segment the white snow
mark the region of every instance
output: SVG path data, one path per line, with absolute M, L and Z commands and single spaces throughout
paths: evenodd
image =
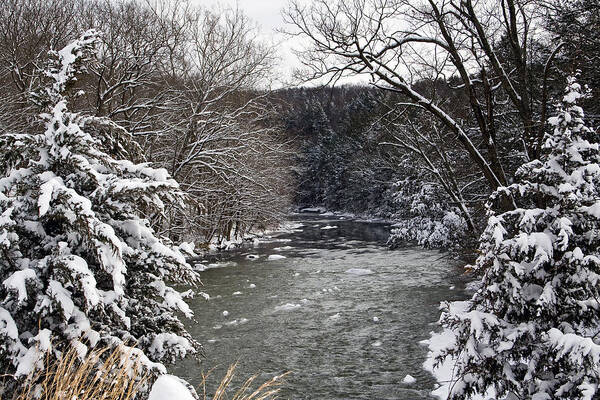
M 378 322 L 381 320 L 376 316 L 374 317 L 373 318 L 373 322 Z
M 234 296 L 240 295 L 243 293 L 239 291 L 237 291 L 231 294 Z
M 256 288 L 256 285 L 255 284 L 251 284 L 250 283 L 249 288 Z
M 259 258 L 259 255 L 254 254 L 250 254 L 246 256 L 246 259 L 253 260 L 255 260 Z
M 51 297 L 59 304 L 64 316 L 66 320 L 69 320 L 75 308 L 71 293 L 63 287 L 61 283 L 55 280 L 50 280 L 48 287 L 48 292 Z
M 403 383 L 408 384 L 412 384 L 416 383 L 416 378 L 415 378 L 409 374 L 407 374 L 402 381 Z
M 23 270 L 16 271 L 2 282 L 6 289 L 13 290 L 17 292 L 17 302 L 19 303 L 27 299 L 26 280 L 36 280 L 36 274 L 34 270 L 28 268 Z
M 281 247 L 277 247 L 272 250 L 276 251 L 282 251 L 291 250 L 294 248 L 291 246 L 285 246 Z
M 376 341 L 371 344 L 374 347 L 381 347 L 382 343 L 381 341 Z
M 445 329 L 441 332 L 432 332 L 430 340 L 423 340 L 418 344 L 428 345 L 429 351 L 423 366 L 424 369 L 432 374 L 440 385 L 430 394 L 441 400 L 445 400 L 449 397 L 450 390 L 455 380 L 454 374 L 455 366 L 455 360 L 449 357 L 445 359 L 443 363 L 434 368 L 435 360 L 436 356 L 445 349 L 455 344 L 455 335 L 450 329 Z M 468 301 L 461 301 L 451 303 L 451 307 L 454 312 L 465 312 L 468 308 Z M 491 398 L 495 398 L 494 393 L 487 393 L 485 397 L 478 394 L 473 396 L 471 400 L 486 400 Z
M 9 338 L 14 340 L 18 339 L 18 329 L 15 322 L 9 312 L 5 308 L 0 307 L 0 331 Z
M 369 269 L 357 268 L 353 268 L 346 270 L 345 273 L 360 276 L 365 275 L 369 275 L 374 273 L 373 271 Z
M 271 261 L 275 260 L 279 260 L 287 258 L 285 256 L 276 254 L 271 254 L 273 255 L 269 255 L 267 259 Z
M 150 392 L 148 400 L 195 400 L 195 398 L 186 386 L 184 381 L 177 377 L 172 375 L 161 375 L 154 383 Z
M 321 227 L 321 230 L 329 230 L 336 229 L 339 227 L 337 226 L 327 225 L 323 227 Z
M 225 311 L 222 312 L 222 315 L 226 317 L 229 315 L 229 312 L 225 310 Z
M 210 301 L 210 295 L 204 292 L 199 292 L 198 294 L 204 298 L 204 299 L 208 301 L 209 299 Z

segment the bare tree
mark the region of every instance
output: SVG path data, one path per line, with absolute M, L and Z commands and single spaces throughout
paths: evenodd
M 271 223 L 281 219 L 287 185 L 274 178 L 285 175 L 286 144 L 281 142 L 280 130 L 273 122 L 275 118 L 274 111 L 267 101 L 269 91 L 264 89 L 268 84 L 274 61 L 274 49 L 264 46 L 258 38 L 255 26 L 238 10 L 221 10 L 217 12 L 192 8 L 181 15 L 181 24 L 184 28 L 179 51 L 186 56 L 178 64 L 176 78 L 169 82 L 165 111 L 160 114 L 166 132 L 148 137 L 146 145 L 151 158 L 163 164 L 191 196 L 194 212 L 176 217 L 173 221 L 180 230 L 200 230 L 207 240 L 217 237 L 230 239 L 231 235 L 242 235 L 255 225 Z
M 170 217 L 164 231 L 181 238 L 181 233 L 202 234 L 206 238 L 240 236 L 253 226 L 270 224 L 282 218 L 289 180 L 285 179 L 287 146 L 277 127 L 275 112 L 267 100 L 270 75 L 275 61 L 274 49 L 263 45 L 252 22 L 238 10 L 196 8 L 184 0 L 134 0 L 118 2 L 110 0 L 8 0 L 0 5 L 0 81 L 7 89 L 0 105 L 0 134 L 28 124 L 35 112 L 27 113 L 23 108 L 26 98 L 44 79 L 42 72 L 48 50 L 59 48 L 82 30 L 93 27 L 102 32 L 98 60 L 87 67 L 90 73 L 70 89 L 79 92 L 69 100 L 73 110 L 109 118 L 130 131 L 145 151 L 147 160 L 166 168 L 188 193 L 188 208 L 168 210 L 169 215 L 152 216 L 156 223 L 164 223 L 164 216 Z
M 426 111 L 439 121 L 452 133 L 477 167 L 491 189 L 507 184 L 508 180 L 499 145 L 497 120 L 507 104 L 517 114 L 522 134 L 519 138 L 525 158 L 536 157 L 543 132 L 539 116 L 546 105 L 534 101 L 530 49 L 538 15 L 537 3 L 529 0 L 477 1 L 469 0 L 363 0 L 341 1 L 313 0 L 307 7 L 293 0 L 286 11 L 287 20 L 293 27 L 289 33 L 310 39 L 310 47 L 300 52 L 305 68 L 304 78 L 311 79 L 327 77 L 333 82 L 348 74 L 370 74 L 375 86 L 402 93 L 411 104 Z M 449 112 L 445 99 L 434 91 L 425 95 L 414 86 L 424 78 L 442 82 L 461 91 L 467 100 L 467 115 L 457 115 Z

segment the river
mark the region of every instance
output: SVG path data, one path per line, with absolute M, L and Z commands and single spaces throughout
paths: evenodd
M 202 262 L 213 266 L 202 273 L 203 291 L 211 296 L 208 302 L 200 296 L 190 301 L 197 320 L 187 324 L 189 330 L 204 346 L 205 355 L 200 364 L 189 358 L 171 370 L 197 387 L 201 381 L 201 372 L 217 366 L 211 375 L 221 377 L 229 364 L 238 362 L 236 383 L 252 374 L 260 373 L 259 382 L 286 371 L 291 371 L 280 397 L 284 399 L 429 399 L 435 384 L 433 377 L 421 367 L 428 349 L 418 342 L 428 338 L 439 316 L 439 301 L 466 299 L 461 263 L 438 251 L 412 247 L 390 250 L 384 245 L 390 229 L 388 224 L 356 221 L 316 215 L 292 216 L 298 226 L 293 231 L 278 233 L 254 246 L 210 257 Z M 417 380 L 411 384 L 402 382 L 408 373 Z

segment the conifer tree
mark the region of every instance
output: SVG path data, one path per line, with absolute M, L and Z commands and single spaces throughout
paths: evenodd
M 89 349 L 101 344 L 109 347 L 121 344 L 131 347 L 131 354 L 150 370 L 160 373 L 165 371 L 163 364 L 197 351 L 200 346 L 187 332 L 175 313 L 180 312 L 191 318 L 193 314 L 181 294 L 170 283 L 196 284 L 200 279 L 183 257 L 183 246 L 177 247 L 155 234 L 148 219 L 161 213 L 165 205 L 182 200 L 177 184 L 164 169 L 155 169 L 146 163 L 136 164 L 127 160 L 135 149 L 129 133 L 109 120 L 69 112 L 70 93 L 79 75 L 85 72 L 85 65 L 93 61 L 99 37 L 97 32 L 89 31 L 58 52 L 52 52 L 42 88 L 31 97 L 42 110 L 36 125 L 22 129 L 30 132 L 3 135 L 0 139 L 0 154 L 4 162 L 4 174 L 0 183 L 0 370 L 18 378 L 34 372 L 69 348 L 74 348 L 83 356 Z
M 470 301 L 466 310 L 460 311 L 448 304 L 442 317 L 442 323 L 456 333 L 456 343 L 446 349 L 439 361 L 452 356 L 456 361 L 455 376 L 450 397 L 454 399 L 470 398 L 473 394 L 496 393 L 496 398 L 517 399 L 591 399 L 599 397 L 600 363 L 600 292 L 600 249 L 600 155 L 597 134 L 584 125 L 583 111 L 576 103 L 584 94 L 574 78 L 570 78 L 556 116 L 549 120 L 555 131 L 545 137 L 543 160 L 536 160 L 523 165 L 518 172 L 519 182 L 499 189 L 492 195 L 492 200 L 507 194 L 513 196 L 520 207 L 509 212 L 491 213 L 487 228 L 481 237 L 480 254 L 475 267 L 483 273 L 483 284 Z

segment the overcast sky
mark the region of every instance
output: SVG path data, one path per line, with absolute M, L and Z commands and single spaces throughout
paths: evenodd
M 281 58 L 280 71 L 281 78 L 286 81 L 290 79 L 293 69 L 299 66 L 297 59 L 290 50 L 293 46 L 289 39 L 275 30 L 285 27 L 282 15 L 282 10 L 287 4 L 287 0 L 195 0 L 198 5 L 209 7 L 217 5 L 234 7 L 238 6 L 245 14 L 260 26 L 261 35 L 264 40 L 275 43 L 282 43 L 278 46 L 277 55 Z
M 250 18 L 259 25 L 262 38 L 268 42 L 274 43 L 278 43 L 277 51 L 277 55 L 281 60 L 277 71 L 278 79 L 284 82 L 283 87 L 288 85 L 284 83 L 291 83 L 292 75 L 293 70 L 299 68 L 300 64 L 296 56 L 293 54 L 292 49 L 299 49 L 302 45 L 302 41 L 298 38 L 292 39 L 276 31 L 286 27 L 282 14 L 282 10 L 287 6 L 289 0 L 191 0 L 204 7 L 223 6 L 238 7 Z M 355 76 L 342 79 L 339 83 L 365 83 L 369 80 L 365 76 L 360 77 Z M 282 82 L 274 84 L 279 87 L 282 86 Z M 318 84 L 316 81 L 308 85 Z

